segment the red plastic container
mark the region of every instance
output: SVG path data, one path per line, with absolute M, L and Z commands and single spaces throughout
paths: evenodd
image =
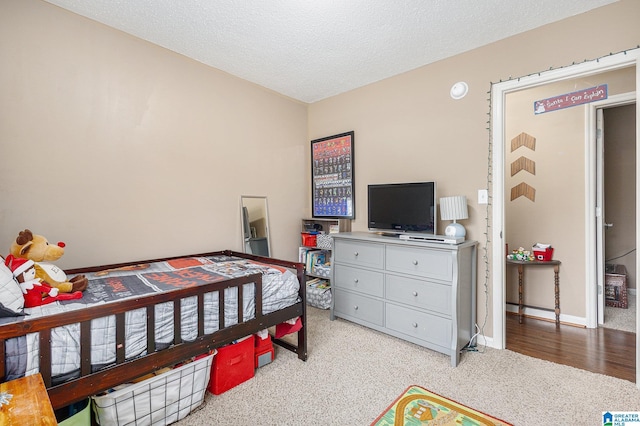
M 548 261 L 552 260 L 554 248 L 548 248 L 544 250 L 533 250 L 534 256 L 536 260 L 541 261 Z
M 306 247 L 316 247 L 317 241 L 317 234 L 305 233 L 301 233 L 302 239 L 302 245 Z
M 207 389 L 215 395 L 219 395 L 228 390 L 254 377 L 255 372 L 254 365 L 254 340 L 252 335 L 236 343 L 219 348 L 217 354 L 214 358 L 211 373 L 210 381 Z
M 261 337 L 255 334 L 255 352 L 254 356 L 255 360 L 255 368 L 261 367 L 273 361 L 274 357 L 274 350 L 270 334 L 265 339 L 259 338 Z

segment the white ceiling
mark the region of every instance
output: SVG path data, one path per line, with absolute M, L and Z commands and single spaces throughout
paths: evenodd
M 253 0 L 47 0 L 51 3 L 186 56 L 297 100 L 310 103 L 372 83 L 534 28 L 597 8 L 617 0 Z

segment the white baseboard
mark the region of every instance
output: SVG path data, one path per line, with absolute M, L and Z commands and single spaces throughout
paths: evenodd
M 555 321 L 555 313 L 550 311 L 544 310 L 528 307 L 524 307 L 523 312 L 526 316 Z M 560 313 L 560 322 L 571 325 L 586 327 L 587 322 L 585 317 L 580 317 L 569 315 L 564 314 Z M 518 313 L 518 305 L 506 305 L 507 312 Z
M 496 346 L 494 346 L 494 341 L 492 337 L 488 337 L 483 335 L 478 335 L 475 340 L 476 345 L 481 347 L 482 346 L 488 346 L 486 347 L 496 348 Z

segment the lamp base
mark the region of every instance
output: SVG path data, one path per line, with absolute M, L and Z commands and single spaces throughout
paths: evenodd
M 464 238 L 466 234 L 466 230 L 463 225 L 454 222 L 448 225 L 445 230 L 445 235 L 449 237 Z

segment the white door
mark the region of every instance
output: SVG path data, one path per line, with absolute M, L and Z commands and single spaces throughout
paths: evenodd
M 590 129 L 594 143 L 595 169 L 594 187 L 595 211 L 592 217 L 595 219 L 592 243 L 594 247 L 594 272 L 593 281 L 596 286 L 595 290 L 594 308 L 587 315 L 588 323 L 594 327 L 601 326 L 606 322 L 605 313 L 605 277 L 607 258 L 606 250 L 607 230 L 614 226 L 614 223 L 608 223 L 605 207 L 607 203 L 606 190 L 605 192 L 607 175 L 605 168 L 606 142 L 604 110 L 611 108 L 621 107 L 635 104 L 635 92 L 611 96 L 609 99 L 597 102 L 590 108 L 591 121 L 593 128 Z M 622 205 L 615 205 L 622 209 Z M 626 210 L 630 206 L 624 206 Z M 611 211 L 615 212 L 615 208 Z
M 604 116 L 602 107 L 596 110 L 596 210 L 595 214 L 596 220 L 596 267 L 597 289 L 597 317 L 598 325 L 604 325 L 604 298 L 605 256 L 604 252 L 605 248 L 605 226 L 604 179 Z

